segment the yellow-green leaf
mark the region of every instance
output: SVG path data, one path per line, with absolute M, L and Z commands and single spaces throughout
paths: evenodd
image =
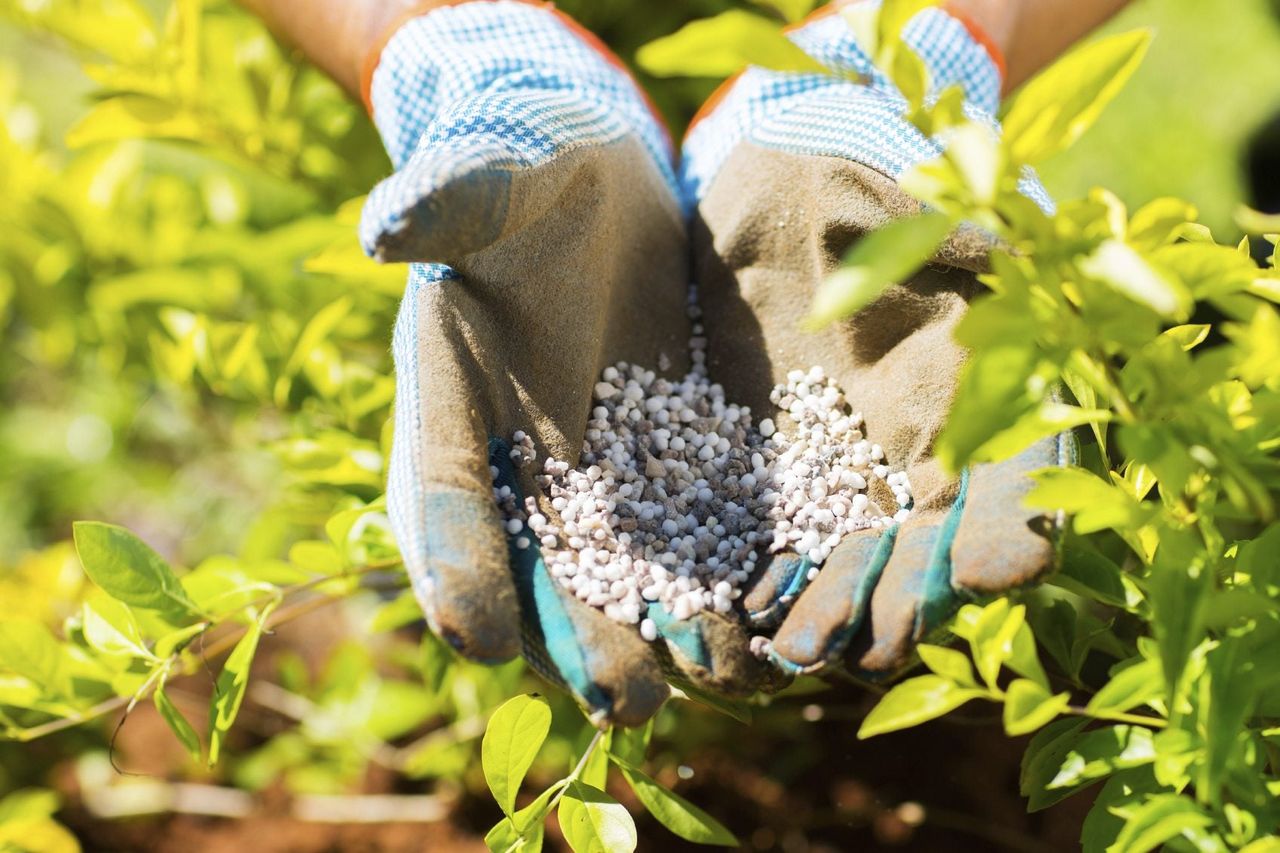
M 1152 37 L 1150 31 L 1138 30 L 1092 41 L 1075 49 L 1030 81 L 1011 102 L 1003 119 L 1004 136 L 1014 160 L 1020 163 L 1034 163 L 1068 148 L 1092 126 L 1105 108 L 1121 90 L 1141 63 Z
M 625 807 L 604 792 L 580 781 L 572 781 L 568 787 L 558 809 L 558 819 L 565 839 L 575 853 L 630 853 L 636 848 L 637 836 L 634 822 Z
M 516 796 L 527 772 L 550 729 L 551 713 L 549 705 L 543 697 L 533 694 L 514 697 L 502 705 L 491 717 L 483 737 L 481 755 L 484 774 L 489 787 L 498 804 L 508 816 L 513 815 Z
M 820 327 L 848 316 L 870 304 L 890 287 L 905 280 L 931 259 L 952 229 L 951 220 L 942 214 L 930 213 L 894 221 L 865 236 L 851 249 L 840 268 L 830 275 L 819 287 L 807 324 L 813 327 Z
M 636 63 L 648 73 L 660 77 L 685 76 L 718 78 L 731 76 L 750 64 L 776 70 L 821 73 L 831 73 L 788 39 L 777 22 L 762 16 L 738 9 L 727 11 L 713 17 L 693 21 L 674 33 L 644 45 L 636 53 Z
M 862 739 L 914 726 L 941 716 L 973 699 L 986 696 L 983 690 L 960 687 L 948 679 L 935 675 L 924 675 L 907 680 L 890 690 L 864 720 L 857 735 Z

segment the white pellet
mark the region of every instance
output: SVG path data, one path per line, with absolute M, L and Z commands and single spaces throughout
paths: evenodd
M 794 422 L 794 432 L 784 434 L 770 417 L 760 419 L 753 430 L 753 412 L 726 400 L 723 387 L 708 380 L 705 365 L 706 340 L 699 325 L 690 341 L 692 370 L 677 382 L 622 362 L 603 370 L 586 426 L 580 469 L 556 458 L 542 461 L 534 479 L 558 517 L 546 517 L 531 496 L 522 507 L 509 487 L 495 487 L 495 496 L 518 548 L 539 542 L 555 581 L 617 621 L 638 626 L 643 639 L 652 642 L 659 636 L 654 620 L 640 617 L 646 602 L 660 602 L 674 619 L 687 619 L 705 609 L 728 615 L 762 554 L 791 549 L 814 561 L 809 580 L 843 537 L 860 529 L 889 527 L 910 517 L 911 491 L 906 472 L 891 470 L 882 447 L 866 439 L 861 413 L 851 412 L 842 390 L 819 367 L 788 372 L 786 383 L 773 388 L 769 399 Z M 898 506 L 884 517 L 865 494 L 871 476 L 887 482 Z M 537 458 L 531 436 L 517 430 L 510 456 L 517 465 L 528 466 Z M 768 642 L 754 637 L 753 649 L 764 652 Z

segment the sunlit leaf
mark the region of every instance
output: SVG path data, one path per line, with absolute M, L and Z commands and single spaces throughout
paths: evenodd
M 152 696 L 156 709 L 167 724 L 187 750 L 193 761 L 200 762 L 202 750 L 199 737 L 194 728 L 174 704 L 161 684 L 156 689 Z
M 862 739 L 914 726 L 942 716 L 969 701 L 987 695 L 982 690 L 960 687 L 948 679 L 935 675 L 925 675 L 909 679 L 891 689 L 864 719 L 857 736 Z
M 827 73 L 827 69 L 790 41 L 782 32 L 776 21 L 736 8 L 712 17 L 690 22 L 674 33 L 644 45 L 635 53 L 636 62 L 643 70 L 655 76 L 728 77 L 750 64 L 776 70 Z
M 506 815 L 513 815 L 515 802 L 521 783 L 550 729 L 551 711 L 546 699 L 536 695 L 521 695 L 508 700 L 491 716 L 483 738 L 481 755 L 485 778 L 498 804 Z
M 261 621 L 255 621 L 248 628 L 227 658 L 215 682 L 210 704 L 208 765 L 213 766 L 218 762 L 225 739 L 238 714 L 248 686 L 250 670 L 262 632 Z
M 1152 37 L 1150 31 L 1140 30 L 1095 40 L 1076 48 L 1026 84 L 1009 105 L 1003 119 L 1004 134 L 1012 156 L 1020 163 L 1035 163 L 1069 147 L 1092 126 L 1105 108 L 1123 88 L 1142 61 Z
M 125 528 L 103 522 L 76 522 L 73 529 L 77 552 L 87 575 L 110 596 L 129 606 L 156 610 L 180 625 L 191 621 L 197 609 L 168 565 L 160 556 Z
M 932 258 L 952 228 L 951 220 L 940 214 L 925 214 L 894 221 L 866 235 L 848 253 L 841 266 L 819 286 L 807 323 L 813 327 L 819 327 L 852 314 L 871 303 L 890 287 L 905 280 Z
M 558 819 L 565 839 L 575 853 L 629 853 L 635 849 L 637 842 L 636 827 L 626 808 L 604 792 L 580 781 L 569 783 L 558 809 Z
M 623 775 L 638 798 L 649 812 L 664 826 L 678 836 L 694 843 L 727 846 L 736 846 L 740 843 L 730 831 L 704 811 L 677 794 L 665 788 L 641 771 L 623 768 Z
M 1042 686 L 1028 679 L 1017 679 L 1009 685 L 1004 707 L 1003 720 L 1006 733 L 1011 736 L 1018 736 L 1030 733 L 1040 728 L 1057 717 L 1068 705 L 1070 696 L 1066 693 L 1052 694 Z

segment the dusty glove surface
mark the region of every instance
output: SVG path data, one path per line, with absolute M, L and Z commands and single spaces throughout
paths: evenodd
M 1026 472 L 1065 461 L 1071 449 L 1067 439 L 1043 442 L 1004 464 L 977 466 L 957 479 L 947 476 L 933 455 L 933 443 L 945 421 L 966 355 L 951 333 L 981 286 L 976 279 L 991 246 L 977 231 L 961 231 L 926 269 L 854 317 L 816 333 L 800 329 L 818 284 L 860 237 L 893 219 L 921 210 L 894 181 L 902 171 L 942 150 L 900 118 L 905 102 L 859 48 L 843 18 L 827 14 L 791 33 L 793 40 L 825 65 L 863 75 L 866 85 L 832 77 L 747 70 L 686 138 L 683 181 L 696 206 L 693 234 L 696 267 L 708 318 L 709 368 L 730 394 L 760 411 L 769 410 L 767 391 L 790 371 L 819 365 L 841 385 L 854 412 L 864 414 L 868 439 L 882 446 L 889 463 L 906 471 L 915 494 L 911 518 L 899 527 L 854 533 L 838 545 L 810 585 L 807 559 L 782 553 L 769 564 L 744 600 L 749 618 L 763 629 L 782 623 L 772 641 L 772 658 L 789 671 L 814 672 L 836 661 L 869 678 L 889 676 L 909 663 L 915 644 L 943 621 L 963 598 L 997 593 L 1034 582 L 1054 563 L 1053 521 L 1026 510 L 1020 503 L 1031 484 Z M 936 8 L 914 18 L 904 35 L 929 64 L 935 90 L 959 83 L 965 91 L 969 116 L 992 123 L 1001 81 L 997 63 L 963 23 Z M 887 490 L 871 498 L 891 516 L 898 506 Z M 1038 184 L 1028 179 L 1023 191 L 1043 204 L 1050 204 Z
M 548 454 L 577 463 L 595 381 L 604 367 L 620 360 L 680 370 L 687 359 L 687 240 L 666 138 L 631 79 L 567 20 L 546 6 L 502 0 L 443 7 L 407 22 L 389 41 L 372 76 L 370 96 L 376 122 L 398 171 L 370 193 L 360 231 L 367 252 L 382 260 L 413 261 L 393 341 L 397 380 L 395 435 L 387 491 L 391 523 L 430 626 L 464 655 L 484 661 L 501 661 L 522 652 L 540 671 L 572 692 L 596 719 L 635 725 L 647 719 L 669 695 L 662 666 L 711 689 L 746 691 L 762 667 L 749 656 L 745 633 L 727 620 L 707 614 L 696 622 L 711 641 L 690 659 L 678 642 L 646 644 L 634 626 L 622 626 L 581 602 L 550 576 L 536 546 L 513 547 L 495 505 L 492 463 L 501 482 L 528 492 L 528 472 L 516 473 L 501 442 L 521 429 L 533 437 L 540 460 Z

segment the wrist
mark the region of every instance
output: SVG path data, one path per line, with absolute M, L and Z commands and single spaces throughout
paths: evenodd
M 1008 72 L 1006 62 L 1016 29 L 1019 5 L 1015 0 L 949 0 L 942 9 L 965 24 L 976 41 L 982 44 L 999 68 L 1007 87 Z

